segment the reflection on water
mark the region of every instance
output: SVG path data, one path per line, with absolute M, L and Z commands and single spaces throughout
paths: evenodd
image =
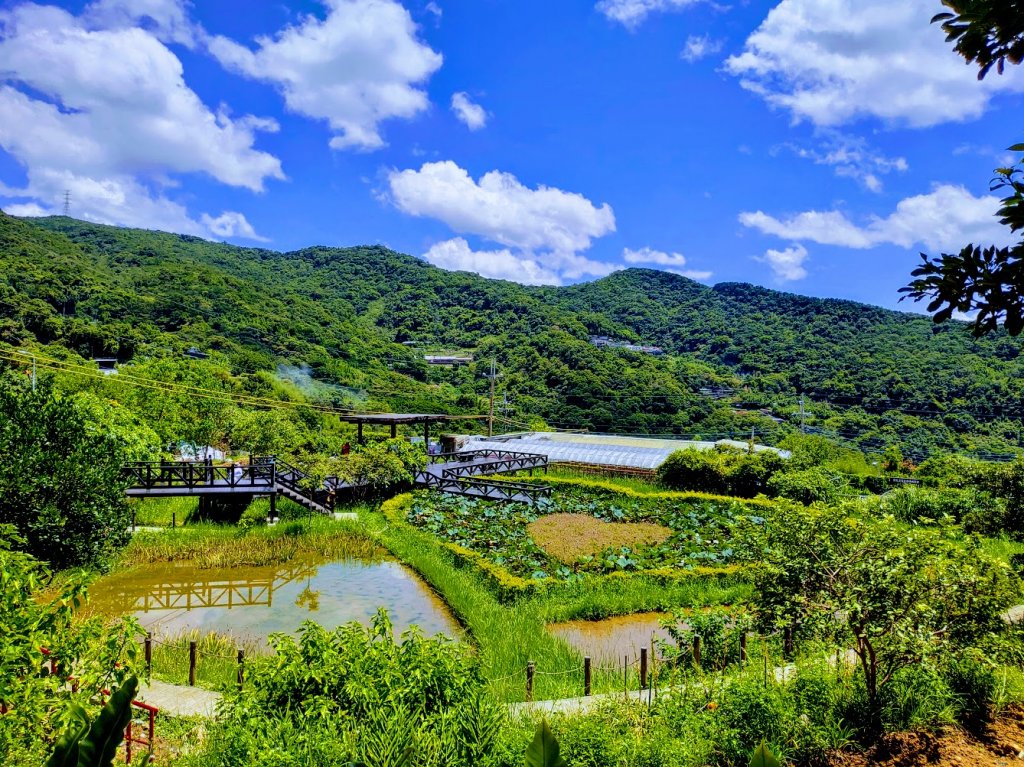
M 441 600 L 412 572 L 395 561 L 370 563 L 348 560 L 323 564 L 300 560 L 272 567 L 239 567 L 220 569 L 197 569 L 184 563 L 149 565 L 100 579 L 90 589 L 90 607 L 103 615 L 135 614 L 145 627 L 157 634 L 173 634 L 190 629 L 261 639 L 274 632 L 296 633 L 303 620 L 313 620 L 329 628 L 355 620 L 367 625 L 380 606 L 387 609 L 397 634 L 415 623 L 426 635 L 459 635 L 459 627 Z
M 641 648 L 651 648 L 652 638 L 667 639 L 669 635 L 660 626 L 660 620 L 667 615 L 663 613 L 645 613 L 627 616 L 618 616 L 595 621 L 570 621 L 548 625 L 548 629 L 552 634 L 565 640 L 585 656 L 589 656 L 597 665 L 621 663 L 625 655 L 632 659 L 638 658 Z

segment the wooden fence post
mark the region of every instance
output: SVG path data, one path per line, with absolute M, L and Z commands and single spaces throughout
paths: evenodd
M 195 686 L 197 658 L 197 640 L 191 640 L 189 644 L 189 663 L 188 682 L 189 686 Z
M 532 701 L 533 699 L 534 676 L 535 672 L 535 663 L 531 661 L 527 663 L 526 672 L 526 697 L 527 701 Z
M 592 693 L 592 679 L 591 658 L 587 655 L 584 659 L 584 695 L 589 697 Z
M 784 630 L 783 640 L 784 644 L 783 650 L 785 659 L 790 659 L 794 652 L 794 645 L 793 630 L 792 626 L 787 626 Z
M 237 672 L 237 682 L 239 689 L 242 689 L 244 682 L 244 649 L 237 649 L 237 661 L 238 665 Z
M 176 527 L 176 512 L 172 512 L 172 523 L 171 527 L 174 528 Z
M 698 669 L 701 665 L 701 639 L 699 635 L 695 635 L 693 639 L 693 656 L 694 664 Z
M 151 675 L 152 671 L 152 632 L 148 630 L 144 642 L 144 653 L 147 673 Z
M 647 689 L 648 685 L 648 652 L 647 648 L 641 648 L 640 653 L 640 690 Z
M 741 663 L 745 664 L 747 660 L 747 643 L 748 637 L 747 632 L 742 632 L 740 636 L 740 659 Z

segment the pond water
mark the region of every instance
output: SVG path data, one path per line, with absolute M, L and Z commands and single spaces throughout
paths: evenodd
M 549 624 L 548 631 L 566 641 L 583 655 L 591 657 L 594 663 L 601 665 L 621 663 L 626 655 L 632 660 L 639 657 L 641 647 L 651 649 L 652 638 L 667 639 L 669 635 L 660 626 L 660 620 L 667 615 L 663 613 L 644 613 L 626 616 L 619 616 L 593 621 L 580 620 Z
M 379 607 L 387 609 L 397 635 L 415 623 L 426 635 L 460 636 L 461 630 L 446 606 L 412 571 L 395 561 L 364 562 L 349 560 L 324 563 L 308 559 L 295 559 L 283 565 L 264 567 L 235 567 L 223 569 L 199 569 L 183 563 L 148 565 L 103 578 L 90 587 L 90 609 L 105 615 L 135 614 L 144 626 L 156 635 L 172 635 L 192 629 L 260 640 L 276 632 L 296 634 L 303 620 L 313 620 L 329 629 L 354 620 L 368 625 Z

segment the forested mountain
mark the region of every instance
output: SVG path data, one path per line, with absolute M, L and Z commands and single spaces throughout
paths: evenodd
M 0 341 L 10 345 L 46 344 L 84 357 L 116 356 L 128 369 L 264 394 L 285 378 L 298 383 L 303 398 L 354 408 L 481 413 L 489 384 L 485 369 L 497 358 L 499 410 L 513 422 L 620 432 L 750 436 L 770 441 L 799 426 L 799 396 L 806 397 L 806 426 L 876 449 L 893 443 L 915 458 L 937 449 L 1003 453 L 1020 444 L 1022 381 L 1021 342 L 1002 335 L 975 341 L 963 323 L 936 327 L 926 318 L 845 301 L 806 298 L 743 284 L 703 285 L 669 273 L 633 268 L 590 283 L 561 288 L 537 288 L 445 271 L 381 247 L 337 248 L 315 247 L 289 253 L 212 243 L 191 237 L 94 225 L 66 218 L 18 219 L 0 214 Z M 477 362 L 455 369 L 427 367 L 422 355 L 431 350 L 471 350 Z M 664 347 L 664 356 L 593 346 L 591 334 Z M 210 356 L 207 361 L 182 357 L 190 346 Z M 785 423 L 773 421 L 760 410 L 769 409 Z M 702 395 L 710 386 L 720 398 Z

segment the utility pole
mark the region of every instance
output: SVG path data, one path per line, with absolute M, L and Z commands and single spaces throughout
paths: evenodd
M 493 357 L 491 362 L 490 383 L 489 411 L 488 424 L 488 437 L 493 436 L 494 399 L 495 393 L 496 367 L 496 361 Z
M 804 396 L 805 395 L 801 394 L 800 399 L 800 427 L 801 433 L 805 433 L 805 419 L 804 400 Z

